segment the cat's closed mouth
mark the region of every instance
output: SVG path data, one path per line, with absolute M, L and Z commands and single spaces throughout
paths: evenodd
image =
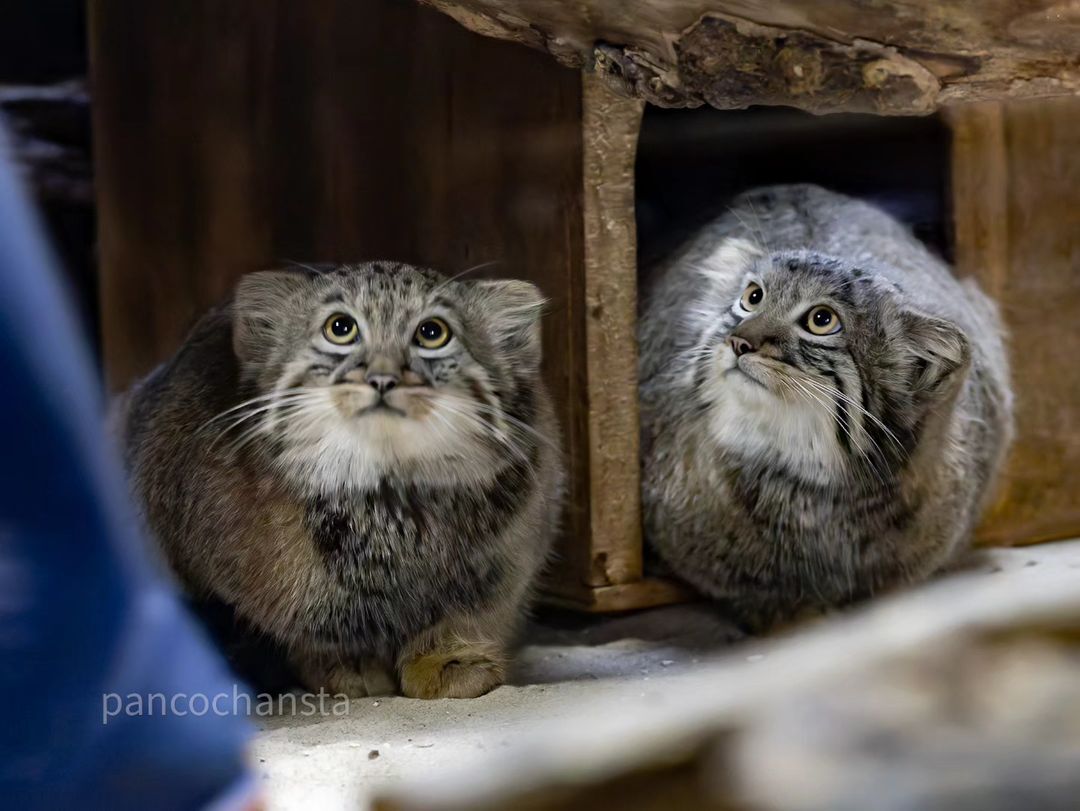
M 766 385 L 739 366 L 735 365 L 724 371 L 722 375 L 726 376 L 732 373 L 738 373 L 743 378 L 763 388 L 769 389 Z
M 354 417 L 361 417 L 374 414 L 391 414 L 395 416 L 403 417 L 407 416 L 404 410 L 390 405 L 385 400 L 381 400 L 354 413 Z

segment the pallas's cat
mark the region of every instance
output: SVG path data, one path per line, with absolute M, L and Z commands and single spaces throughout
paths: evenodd
M 748 192 L 656 270 L 640 324 L 646 535 L 664 562 L 703 592 L 731 604 L 749 624 L 757 625 L 848 602 L 928 575 L 948 563 L 969 538 L 999 467 L 1012 430 L 1012 399 L 1000 317 L 994 304 L 971 282 L 961 282 L 897 220 L 870 205 L 812 186 L 777 186 Z
M 533 284 L 517 281 L 456 281 L 417 267 L 382 262 L 315 270 L 264 271 L 242 277 L 232 298 L 199 321 L 174 357 L 133 387 L 119 415 L 128 466 L 149 527 L 191 594 L 220 600 L 258 630 L 281 644 L 307 687 L 358 696 L 395 687 L 413 697 L 472 697 L 503 681 L 507 648 L 550 547 L 559 509 L 563 473 L 552 406 L 539 374 L 541 296 Z

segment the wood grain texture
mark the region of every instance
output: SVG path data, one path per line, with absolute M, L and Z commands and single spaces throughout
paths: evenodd
M 988 294 L 999 300 L 1007 285 L 1009 264 L 1007 217 L 1008 199 L 1008 161 L 1005 137 L 1003 105 L 997 103 L 982 103 L 954 108 L 944 116 L 952 132 L 951 166 L 953 250 L 957 267 L 962 274 L 975 276 Z
M 570 346 L 583 341 L 579 314 L 570 308 L 571 286 L 581 275 L 580 85 L 577 72 L 557 68 L 538 54 L 468 34 L 435 13 L 391 0 L 361 4 L 335 0 L 302 3 L 231 0 L 152 9 L 136 0 L 96 0 L 91 4 L 97 167 L 99 173 L 106 359 L 111 386 L 121 388 L 173 351 L 196 316 L 224 295 L 242 273 L 290 261 L 352 261 L 389 257 L 431 265 L 452 273 L 486 262 L 485 274 L 533 279 L 553 302 L 546 340 L 551 382 L 564 405 L 579 399 L 565 370 Z
M 1080 533 L 1080 239 L 1080 99 L 1060 100 L 957 108 L 949 118 L 955 135 L 953 162 L 953 198 L 958 272 L 975 277 L 999 303 L 1008 329 L 1013 381 L 1016 394 L 1017 436 L 1001 482 L 1000 491 L 977 536 L 985 544 L 1022 544 L 1074 536 Z
M 634 177 L 636 148 L 645 103 L 618 97 L 594 75 L 582 74 L 583 87 L 584 173 L 584 244 L 586 343 L 585 362 L 588 386 L 592 560 L 591 585 L 606 586 L 639 581 L 643 573 L 638 399 L 637 306 L 637 256 Z
M 546 377 L 557 401 L 571 468 L 571 502 L 566 535 L 582 542 L 564 547 L 562 556 L 588 571 L 589 493 L 584 311 L 580 76 L 529 50 L 472 35 L 435 12 L 392 0 L 360 4 L 343 0 L 307 2 L 205 1 L 167 8 L 131 0 L 95 0 L 91 6 L 105 356 L 110 385 L 120 389 L 174 351 L 197 316 L 228 293 L 242 273 L 279 264 L 392 258 L 432 266 L 451 274 L 482 265 L 473 275 L 526 278 L 539 284 L 550 302 L 543 333 Z
M 575 590 L 564 586 L 548 591 L 543 600 L 545 605 L 599 614 L 617 613 L 701 600 L 701 596 L 681 582 L 671 578 L 646 576 L 638 580 L 610 586 L 580 586 Z
M 423 0 L 481 34 L 514 40 L 547 51 L 565 64 L 595 70 L 623 91 L 665 106 L 693 106 L 706 103 L 726 109 L 755 104 L 786 104 L 818 112 L 841 110 L 920 115 L 950 102 L 1080 93 L 1080 5 L 1070 0 L 890 0 L 836 0 L 808 3 L 803 0 L 510 0 Z

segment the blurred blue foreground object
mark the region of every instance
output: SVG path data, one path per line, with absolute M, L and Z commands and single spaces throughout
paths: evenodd
M 249 733 L 247 720 L 234 714 L 237 694 L 244 695 L 156 573 L 139 539 L 117 463 L 105 436 L 101 394 L 93 367 L 36 222 L 9 166 L 0 132 L 0 569 L 0 694 L 4 699 L 0 729 L 0 807 L 24 809 L 149 809 L 244 808 L 253 802 L 255 785 L 244 769 L 243 750 Z

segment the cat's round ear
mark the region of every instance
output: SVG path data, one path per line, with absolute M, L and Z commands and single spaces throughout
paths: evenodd
M 474 306 L 489 326 L 492 336 L 501 349 L 521 360 L 539 362 L 540 352 L 540 323 L 546 300 L 538 287 L 531 283 L 519 280 L 481 280 L 470 283 Z
M 247 274 L 240 279 L 236 287 L 233 300 L 233 344 L 236 355 L 242 360 L 250 360 L 262 354 L 273 341 L 275 331 L 283 321 L 289 321 L 290 301 L 309 284 L 310 274 L 296 270 L 266 270 Z
M 910 381 L 914 393 L 921 398 L 933 398 L 953 389 L 950 384 L 961 380 L 970 363 L 971 352 L 968 339 L 958 327 L 942 319 L 910 311 L 900 314 L 905 337 L 915 358 Z

